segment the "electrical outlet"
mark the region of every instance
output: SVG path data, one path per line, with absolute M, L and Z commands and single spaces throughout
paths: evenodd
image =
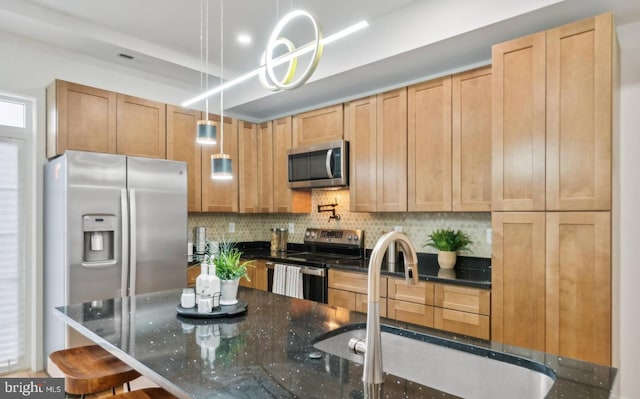
M 395 226 L 394 225 L 394 230 L 398 232 L 403 232 L 403 226 L 399 225 Z
M 288 223 L 288 232 L 289 234 L 293 234 L 294 232 L 294 223 Z
M 230 222 L 229 225 L 229 233 L 235 233 L 235 224 L 234 222 Z
M 486 231 L 486 242 L 487 244 L 491 244 L 492 242 L 492 230 L 491 228 L 487 228 Z

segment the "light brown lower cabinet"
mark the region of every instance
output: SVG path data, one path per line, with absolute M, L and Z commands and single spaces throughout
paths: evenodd
M 266 260 L 255 260 L 247 265 L 247 274 L 250 279 L 242 278 L 241 277 L 239 285 L 244 287 L 253 288 L 266 291 L 267 289 L 267 275 Z M 242 263 L 246 260 L 241 260 Z
M 597 212 L 493 212 L 492 217 L 493 238 L 492 273 L 492 340 L 600 364 L 611 365 L 611 212 Z
M 388 299 L 388 310 L 387 308 L 388 318 L 428 327 L 434 327 L 434 316 L 433 307 L 416 303 L 396 300 L 392 299 Z
M 486 339 L 490 339 L 490 290 L 423 281 L 416 285 L 407 285 L 403 278 L 382 276 L 381 281 L 380 313 L 382 317 L 428 327 L 433 327 L 452 332 Z M 367 313 L 367 274 L 342 270 L 329 270 L 329 284 L 328 301 L 329 305 L 338 306 L 364 313 Z

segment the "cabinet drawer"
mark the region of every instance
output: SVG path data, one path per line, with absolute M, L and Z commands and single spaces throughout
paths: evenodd
M 435 306 L 443 308 L 490 316 L 490 291 L 482 289 L 442 284 L 436 284 L 435 289 Z
M 452 332 L 485 339 L 490 339 L 490 321 L 488 316 L 435 307 L 434 310 L 434 327 L 440 329 Z
M 356 310 L 356 293 L 332 288 L 328 288 L 328 305 L 342 307 L 351 310 Z
M 368 294 L 368 285 L 367 287 L 368 275 L 365 273 L 352 272 L 337 270 L 329 270 L 328 287 L 365 294 Z M 381 297 L 387 297 L 387 277 L 380 277 L 380 293 Z
M 429 282 L 421 281 L 416 285 L 410 285 L 406 284 L 405 279 L 393 278 L 388 278 L 388 298 L 393 299 L 420 304 L 430 305 L 434 305 L 434 284 Z
M 428 327 L 434 327 L 434 312 L 433 307 L 410 302 L 400 301 L 392 299 L 388 299 L 387 304 L 387 310 L 388 318 L 411 323 Z
M 362 313 L 367 313 L 368 303 L 368 296 L 364 294 L 355 294 L 355 310 Z M 380 298 L 379 312 L 381 317 L 387 317 L 387 298 Z

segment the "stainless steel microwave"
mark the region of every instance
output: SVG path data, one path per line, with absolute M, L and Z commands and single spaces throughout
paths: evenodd
M 289 187 L 294 189 L 309 188 L 315 188 L 344 187 L 348 185 L 348 157 L 349 149 L 348 142 L 344 140 L 339 140 L 321 144 L 292 148 L 288 150 L 288 177 Z

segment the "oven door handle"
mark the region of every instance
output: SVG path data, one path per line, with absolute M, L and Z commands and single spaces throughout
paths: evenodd
M 318 267 L 310 267 L 301 265 L 287 264 L 283 264 L 283 265 L 296 267 L 299 268 L 302 274 L 321 277 L 325 277 L 326 273 L 326 269 Z M 266 262 L 267 269 L 274 269 L 276 264 L 272 262 Z

